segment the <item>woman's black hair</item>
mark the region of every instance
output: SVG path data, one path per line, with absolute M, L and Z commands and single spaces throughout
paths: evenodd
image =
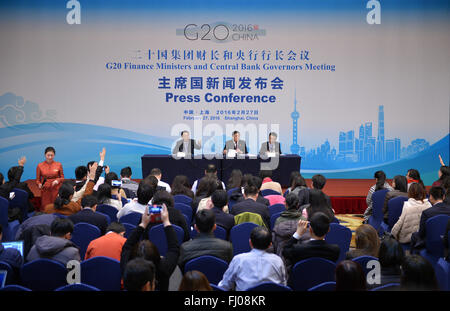
M 58 191 L 58 195 L 55 200 L 54 203 L 54 208 L 56 209 L 60 209 L 63 208 L 61 207 L 70 203 L 70 196 L 74 194 L 74 189 L 71 183 L 65 182 L 64 181 Z
M 48 153 L 49 152 L 54 152 L 52 153 L 56 154 L 55 149 L 55 148 L 50 146 L 46 148 L 44 154 Z
M 291 190 L 293 190 L 298 187 L 306 187 L 307 189 L 307 185 L 305 180 L 300 174 L 296 176 L 295 176 L 292 181 L 291 184 Z
M 103 183 L 98 187 L 97 194 L 98 204 L 102 204 L 106 202 L 108 200 L 112 198 L 111 191 L 111 186 L 107 183 Z
M 386 176 L 384 172 L 380 170 L 375 172 L 374 177 L 375 178 L 377 179 L 375 190 L 376 191 L 383 189 L 384 189 L 384 185 L 386 181 Z
M 441 177 L 440 176 L 439 180 L 442 181 L 446 178 L 450 178 L 450 167 L 448 166 L 442 166 L 440 167 Z
M 228 178 L 228 183 L 227 187 L 228 189 L 239 188 L 243 186 L 243 175 L 241 170 L 237 169 L 233 169 L 231 173 L 229 180 Z
M 415 169 L 409 169 L 407 172 L 407 176 L 408 174 L 410 178 L 416 180 L 425 188 L 425 186 L 421 178 L 419 171 Z
M 438 290 L 438 284 L 436 278 L 434 269 L 430 262 L 424 258 L 418 255 L 409 255 L 411 256 L 406 256 L 402 264 L 401 283 L 401 287 L 406 290 Z
M 395 183 L 395 185 L 394 189 L 399 191 L 402 192 L 408 192 L 407 184 L 407 180 L 405 176 L 401 175 L 396 175 L 393 179 Z

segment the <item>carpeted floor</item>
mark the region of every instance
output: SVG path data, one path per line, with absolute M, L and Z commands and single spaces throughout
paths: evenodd
M 352 248 L 356 247 L 355 246 L 355 232 L 356 228 L 362 224 L 363 219 L 362 215 L 356 214 L 340 214 L 335 216 L 340 220 L 340 224 L 348 228 L 352 231 L 352 238 L 350 246 Z

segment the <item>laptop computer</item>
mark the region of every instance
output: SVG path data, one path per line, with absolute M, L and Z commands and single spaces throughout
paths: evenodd
M 7 276 L 7 271 L 5 270 L 0 270 L 0 288 L 3 288 L 5 285 L 6 280 Z
M 23 258 L 23 241 L 11 241 L 9 242 L 2 242 L 2 246 L 3 245 L 5 249 L 8 248 L 12 248 L 17 249 L 20 253 Z

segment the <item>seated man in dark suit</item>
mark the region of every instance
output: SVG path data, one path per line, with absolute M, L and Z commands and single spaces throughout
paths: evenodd
M 195 214 L 195 223 L 194 227 L 199 234 L 193 239 L 182 244 L 180 248 L 179 266 L 183 271 L 185 264 L 190 260 L 205 255 L 210 255 L 222 259 L 228 263 L 232 260 L 233 254 L 232 246 L 230 242 L 216 238 L 213 233 L 216 228 L 215 218 L 215 214 L 212 210 L 204 209 Z
M 281 154 L 281 150 L 280 143 L 276 141 L 278 135 L 274 132 L 270 132 L 272 133 L 269 133 L 269 141 L 262 143 L 261 146 L 259 153 L 260 153 L 260 156 L 267 156 L 267 153 L 271 152 L 276 153 L 274 154 L 279 155 Z
M 91 224 L 99 228 L 102 236 L 106 233 L 106 229 L 108 225 L 107 223 L 107 219 L 105 216 L 98 213 L 95 213 L 97 205 L 97 199 L 94 195 L 89 195 L 82 198 L 81 204 L 83 209 L 77 213 L 68 217 L 74 224 L 82 222 Z
M 223 227 L 227 232 L 227 236 L 229 236 L 230 230 L 235 224 L 234 216 L 224 212 L 223 209 L 227 204 L 228 200 L 228 196 L 226 190 L 217 190 L 212 194 L 211 199 L 213 206 L 211 210 L 215 213 L 216 221 L 216 225 Z
M 235 130 L 232 134 L 233 139 L 231 140 L 226 141 L 223 151 L 224 154 L 227 154 L 229 150 L 235 150 L 237 155 L 238 154 L 247 154 L 248 150 L 246 146 L 246 142 L 244 140 L 240 140 L 240 132 Z
M 252 176 L 247 181 L 247 183 L 244 187 L 244 200 L 240 202 L 235 204 L 230 212 L 233 215 L 237 215 L 245 212 L 249 212 L 259 214 L 264 222 L 266 226 L 266 228 L 270 228 L 270 214 L 268 206 L 257 202 L 258 192 L 259 194 L 259 188 L 258 186 L 260 178 Z
M 248 180 L 253 178 L 254 182 L 255 182 L 258 189 L 260 189 L 262 185 L 262 180 L 261 178 L 257 176 L 253 176 L 252 174 L 245 174 L 243 177 L 243 182 L 244 188 L 247 183 Z M 241 188 L 237 188 L 230 196 L 230 200 L 232 200 L 238 202 L 244 201 L 245 199 L 241 191 Z M 258 191 L 258 195 L 256 201 L 258 203 L 260 203 L 266 205 L 267 207 L 270 206 L 270 201 L 263 196 L 261 192 L 262 191 Z
M 338 259 L 340 252 L 339 246 L 335 244 L 328 244 L 324 239 L 330 228 L 330 220 L 328 216 L 321 212 L 317 212 L 312 215 L 310 222 L 302 220 L 299 220 L 296 231 L 289 241 L 286 244 L 282 252 L 283 256 L 292 267 L 298 262 L 307 258 L 318 257 L 330 260 L 334 262 Z M 308 230 L 311 236 L 310 240 L 306 241 L 302 243 L 298 243 L 302 235 L 306 233 Z
M 411 245 L 412 251 L 418 251 L 425 247 L 426 231 L 426 224 L 427 220 L 434 216 L 441 215 L 446 215 L 450 216 L 450 206 L 444 203 L 443 200 L 445 192 L 444 188 L 440 187 L 432 187 L 429 192 L 429 200 L 432 205 L 432 207 L 424 210 L 421 215 L 420 224 L 418 232 L 414 232 L 411 237 Z
M 185 158 L 189 158 L 194 155 L 194 149 L 196 149 L 200 150 L 201 148 L 201 141 L 199 140 L 195 143 L 194 139 L 190 139 L 190 135 L 188 131 L 185 130 L 181 132 L 181 139 L 177 141 L 177 142 L 173 150 L 172 149 L 172 154 L 175 155 L 179 152 L 181 152 L 185 153 Z

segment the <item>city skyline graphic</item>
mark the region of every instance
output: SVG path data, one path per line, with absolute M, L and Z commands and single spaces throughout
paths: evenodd
M 301 113 L 301 107 L 298 103 L 295 90 L 294 95 L 294 109 L 290 114 L 292 121 L 292 143 L 290 147 L 291 154 L 299 154 L 302 158 L 302 168 L 309 169 L 323 169 L 325 166 L 328 169 L 339 169 L 364 167 L 393 162 L 420 152 L 430 147 L 430 143 L 426 140 L 422 138 L 417 138 L 413 139 L 410 145 L 402 147 L 400 138 L 396 137 L 386 139 L 385 126 L 385 109 L 384 105 L 378 105 L 377 132 L 376 138 L 374 135 L 374 126 L 372 121 L 366 120 L 359 122 L 358 132 L 358 136 L 355 136 L 355 129 L 341 130 L 336 134 L 338 138 L 338 145 L 333 147 L 327 139 L 319 146 L 308 149 L 301 144 L 301 136 L 298 132 Z

